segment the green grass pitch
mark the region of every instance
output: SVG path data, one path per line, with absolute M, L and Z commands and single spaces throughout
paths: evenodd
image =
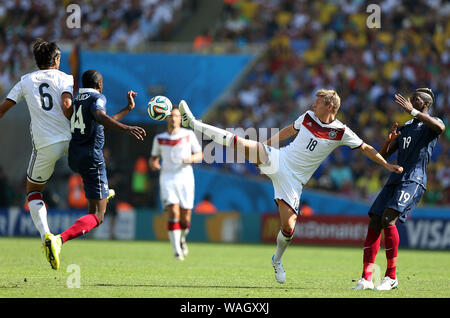
M 450 298 L 450 253 L 446 251 L 399 250 L 397 274 L 399 279 L 399 289 L 387 292 L 367 291 L 354 291 L 350 288 L 355 284 L 351 279 L 357 279 L 361 272 L 362 249 L 354 247 L 320 247 L 291 245 L 286 252 L 283 261 L 287 274 L 287 281 L 282 286 L 275 281 L 270 259 L 275 249 L 275 244 L 239 244 L 189 243 L 190 253 L 184 262 L 174 260 L 169 242 L 141 241 L 103 241 L 87 239 L 72 240 L 63 246 L 61 270 L 55 272 L 46 261 L 38 238 L 0 238 L 0 297 L 13 298 L 66 298 L 217 298 L 404 298 Z M 384 251 L 381 247 L 376 262 L 383 276 L 386 263 Z M 80 271 L 66 271 L 75 268 Z

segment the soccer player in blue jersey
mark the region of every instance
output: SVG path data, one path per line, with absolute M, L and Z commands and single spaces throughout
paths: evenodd
M 71 127 L 72 137 L 69 147 L 69 165 L 72 170 L 82 176 L 83 180 L 85 193 L 88 200 L 88 214 L 80 218 L 69 228 L 59 235 L 51 235 L 50 263 L 55 270 L 59 269 L 60 263 L 60 252 L 63 243 L 82 235 L 101 224 L 103 221 L 110 192 L 107 179 L 105 163 L 102 150 L 104 145 L 104 129 L 113 129 L 125 132 L 139 140 L 143 140 L 146 133 L 142 127 L 124 125 L 119 121 L 135 107 L 134 97 L 138 94 L 132 91 L 127 92 L 128 105 L 118 113 L 111 117 L 106 114 L 106 97 L 102 94 L 103 86 L 103 80 L 101 74 L 95 70 L 88 70 L 82 76 L 82 82 L 83 88 L 79 88 L 79 93 L 75 98 L 73 104 L 73 114 L 71 118 Z
M 427 180 L 426 169 L 435 146 L 439 137 L 445 130 L 445 126 L 441 119 L 429 115 L 430 109 L 434 102 L 434 94 L 430 88 L 420 88 L 415 91 L 410 100 L 399 94 L 395 94 L 395 101 L 407 112 L 414 117 L 397 130 L 398 124 L 394 124 L 380 152 L 386 159 L 398 150 L 398 164 L 404 168 L 403 173 L 399 174 L 392 173 L 388 180 L 369 210 L 370 219 L 367 234 L 364 245 L 363 260 L 363 273 L 357 284 L 353 289 L 373 289 L 372 275 L 375 258 L 380 246 L 381 230 L 385 231 L 384 235 L 387 264 L 386 275 L 376 290 L 390 290 L 398 287 L 398 280 L 396 276 L 396 267 L 399 237 L 396 225 L 397 219 L 404 224 L 412 210 L 416 207 L 426 189 Z

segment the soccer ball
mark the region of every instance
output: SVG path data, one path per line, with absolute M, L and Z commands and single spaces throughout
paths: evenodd
M 172 110 L 172 104 L 169 98 L 168 98 L 164 96 L 156 96 L 152 97 L 148 104 L 148 108 L 147 109 L 149 116 L 153 119 L 158 121 L 162 121 L 164 120 L 171 114 Z

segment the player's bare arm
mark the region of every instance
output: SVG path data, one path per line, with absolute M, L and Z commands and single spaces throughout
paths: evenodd
M 72 100 L 72 94 L 68 93 L 69 92 L 64 92 L 61 96 L 61 105 L 64 116 L 69 120 L 71 119 L 73 113 Z
M 156 171 L 161 169 L 160 161 L 160 157 L 158 156 L 151 156 L 149 160 L 149 166 L 152 171 Z
M 97 122 L 103 125 L 105 128 L 117 130 L 125 132 L 130 135 L 135 137 L 137 139 L 143 141 L 146 134 L 145 130 L 143 128 L 136 126 L 131 126 L 125 125 L 114 119 L 106 114 L 106 112 L 101 110 L 96 110 L 93 115 Z
M 420 94 L 413 94 L 413 100 L 407 99 L 399 94 L 395 94 L 395 99 L 396 103 L 400 105 L 405 111 L 413 115 L 414 115 L 413 111 L 415 110 L 419 112 L 414 117 L 421 121 L 427 126 L 434 131 L 439 134 L 443 133 L 445 130 L 445 125 L 441 122 L 432 117 L 427 113 L 429 107 L 422 106 L 424 102 L 421 98 Z M 412 100 L 416 106 L 418 107 L 413 107 Z
M 386 159 L 390 157 L 398 148 L 398 144 L 395 141 L 397 137 L 401 134 L 399 130 L 397 133 L 398 123 L 394 123 L 385 141 L 380 150 L 380 154 Z
M 135 103 L 134 99 L 137 95 L 137 93 L 131 90 L 127 92 L 127 105 L 120 111 L 116 114 L 111 117 L 117 121 L 121 121 L 129 112 L 135 108 Z
M 16 105 L 16 102 L 7 98 L 6 98 L 0 106 L 0 118 L 2 118 L 6 113 L 7 112 L 15 105 Z
M 278 144 L 282 141 L 286 140 L 292 137 L 294 137 L 298 134 L 298 130 L 294 128 L 294 124 L 293 124 L 284 128 L 265 142 L 263 143 L 272 146 L 276 140 Z
M 381 165 L 391 172 L 394 172 L 400 174 L 403 172 L 403 167 L 394 164 L 390 164 L 385 160 L 381 154 L 376 151 L 373 147 L 365 143 L 363 143 L 360 148 L 364 155 L 373 161 Z
M 188 157 L 183 159 L 183 163 L 188 164 L 194 163 L 198 163 L 202 161 L 203 159 L 203 152 L 197 152 L 199 153 L 195 153 Z

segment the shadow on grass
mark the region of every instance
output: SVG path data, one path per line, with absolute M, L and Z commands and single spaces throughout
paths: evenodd
M 274 289 L 278 290 L 282 287 L 292 290 L 304 290 L 307 288 L 298 287 L 284 286 L 236 286 L 214 285 L 185 285 L 169 284 L 165 285 L 157 284 L 105 284 L 101 283 L 101 284 L 90 285 L 92 286 L 103 287 L 141 287 L 162 288 L 166 288 L 170 287 L 177 288 L 205 288 L 228 289 Z

